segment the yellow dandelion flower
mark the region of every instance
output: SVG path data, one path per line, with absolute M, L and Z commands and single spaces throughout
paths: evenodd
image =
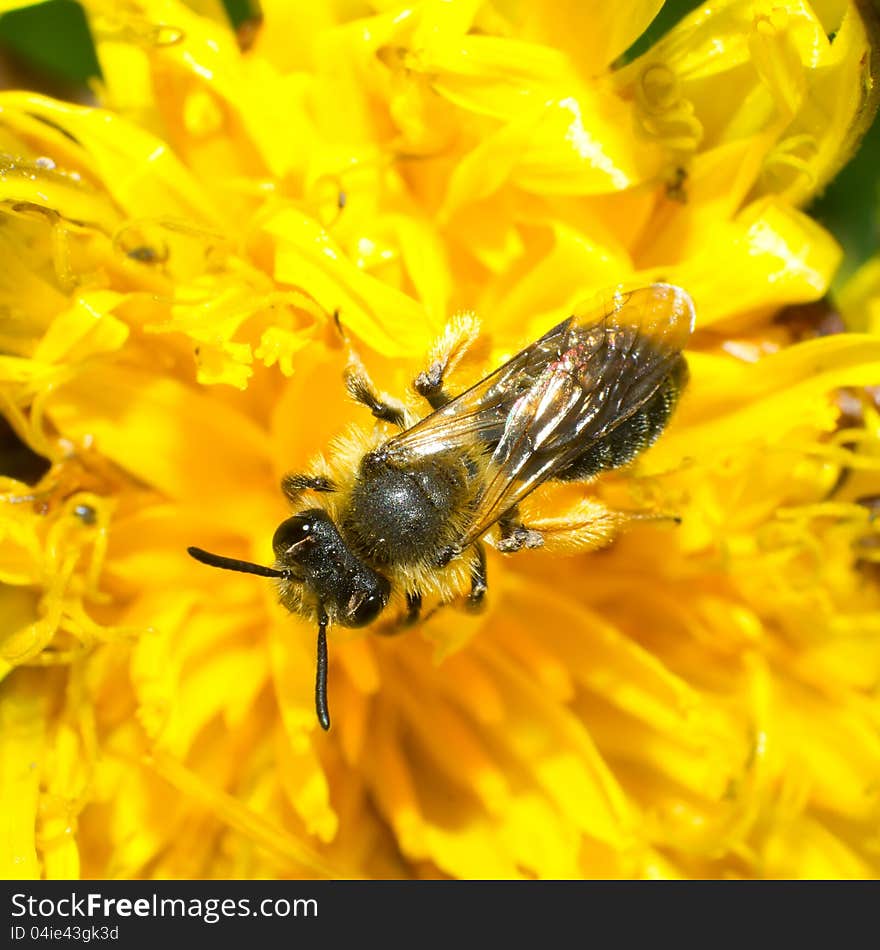
M 620 60 L 661 4 L 515 4 L 507 0 L 307 5 L 264 0 L 262 21 L 235 34 L 215 2 L 83 0 L 103 72 L 96 109 L 14 90 L 0 93 L 0 406 L 5 426 L 0 477 L 0 765 L 3 869 L 9 877 L 870 877 L 880 873 L 880 594 L 877 579 L 880 412 L 869 388 L 880 382 L 880 286 L 875 263 L 842 295 L 851 332 L 822 335 L 830 310 L 823 300 L 841 255 L 834 239 L 799 209 L 846 160 L 876 109 L 876 20 L 869 3 L 730 0 L 704 5 L 638 59 Z M 185 555 L 189 544 L 268 564 L 273 530 L 289 513 L 277 486 L 364 417 L 340 382 L 347 359 L 333 314 L 384 392 L 404 393 L 449 319 L 466 310 L 480 315 L 485 364 L 495 365 L 607 286 L 666 281 L 687 289 L 698 316 L 687 356 L 692 378 L 668 431 L 634 466 L 585 485 L 546 488 L 537 498 L 546 524 L 594 517 L 598 505 L 644 513 L 600 553 L 490 552 L 488 609 L 475 616 L 447 607 L 398 638 L 331 629 L 332 732 L 314 721 L 314 629 L 283 610 L 267 581 L 208 570 Z

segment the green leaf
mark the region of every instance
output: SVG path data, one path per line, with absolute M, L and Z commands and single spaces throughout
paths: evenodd
M 33 71 L 65 82 L 84 85 L 92 78 L 100 75 L 100 69 L 83 10 L 78 4 L 67 0 L 51 0 L 47 2 L 13 11 L 0 17 L 0 50 L 13 55 Z

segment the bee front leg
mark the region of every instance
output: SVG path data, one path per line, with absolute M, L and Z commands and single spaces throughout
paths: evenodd
M 431 407 L 436 410 L 446 405 L 453 398 L 444 390 L 444 382 L 447 375 L 453 371 L 479 334 L 479 322 L 472 313 L 464 313 L 456 316 L 447 327 L 443 335 L 435 344 L 428 356 L 428 369 L 419 374 L 413 382 L 414 391 L 427 400 Z
M 407 612 L 402 621 L 402 626 L 407 627 L 412 626 L 417 623 L 421 615 L 422 603 L 422 596 L 420 591 L 411 592 L 406 593 Z
M 426 620 L 438 611 L 449 605 L 448 601 L 434 605 L 425 615 L 422 611 L 423 599 L 420 591 L 406 592 L 406 612 L 388 623 L 374 625 L 373 632 L 384 637 L 394 636 L 415 625 L 421 620 Z M 466 597 L 465 606 L 470 612 L 479 612 L 485 607 L 485 596 L 488 589 L 487 580 L 485 548 L 480 542 L 473 545 L 475 554 L 470 570 L 470 590 Z
M 282 491 L 291 503 L 297 503 L 305 491 L 310 490 L 318 492 L 335 492 L 337 488 L 330 478 L 322 475 L 315 475 L 300 473 L 287 473 L 282 477 L 281 486 Z
M 415 625 L 422 617 L 422 595 L 420 591 L 406 592 L 406 612 L 390 621 L 377 624 L 371 628 L 374 633 L 384 637 L 394 636 Z

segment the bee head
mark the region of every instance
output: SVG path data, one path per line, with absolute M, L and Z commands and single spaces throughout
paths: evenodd
M 306 592 L 317 600 L 336 622 L 346 627 L 362 627 L 372 622 L 386 606 L 390 595 L 390 584 L 386 578 L 363 563 L 349 549 L 332 520 L 324 510 L 316 508 L 304 511 L 287 519 L 279 525 L 273 538 L 273 548 L 279 570 L 289 572 L 289 576 L 303 584 Z
M 331 621 L 347 627 L 362 627 L 372 622 L 387 605 L 391 590 L 389 580 L 360 561 L 348 547 L 329 515 L 321 509 L 314 508 L 301 512 L 283 521 L 276 530 L 272 543 L 277 564 L 271 568 L 249 562 L 220 556 L 195 547 L 188 548 L 188 553 L 198 561 L 215 567 L 280 579 L 281 583 L 281 600 L 291 610 L 318 618 L 318 646 L 316 692 L 316 707 L 320 725 L 327 730 L 330 724 L 327 700 L 327 657 L 326 628 Z

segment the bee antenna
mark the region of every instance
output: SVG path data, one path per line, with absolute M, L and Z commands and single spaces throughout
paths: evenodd
M 280 570 L 237 559 L 230 558 L 211 553 L 197 547 L 191 546 L 186 549 L 192 558 L 207 565 L 223 569 L 267 577 L 275 577 L 287 579 L 291 578 L 291 572 L 287 570 Z
M 330 729 L 330 721 L 327 694 L 327 680 L 328 658 L 326 631 L 328 623 L 328 617 L 322 607 L 318 617 L 317 663 L 315 697 L 317 717 L 322 728 L 326 731 Z

